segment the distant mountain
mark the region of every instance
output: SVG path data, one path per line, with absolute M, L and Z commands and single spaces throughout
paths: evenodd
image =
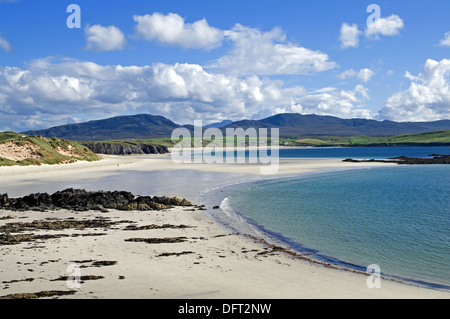
M 389 136 L 407 134 L 415 134 L 450 129 L 450 120 L 443 120 L 431 122 L 403 122 L 381 121 L 362 119 L 343 119 L 331 116 L 303 115 L 296 113 L 283 113 L 260 120 L 244 120 L 231 123 L 220 128 L 225 132 L 226 128 L 280 128 L 280 137 L 323 136 L 350 136 L 357 135 L 380 136 Z M 140 139 L 160 137 L 170 137 L 174 128 L 185 127 L 191 131 L 194 129 L 192 125 L 181 126 L 161 116 L 156 116 L 145 114 L 122 116 L 76 124 L 63 125 L 43 130 L 22 132 L 28 135 L 40 135 L 46 137 L 57 137 L 77 141 L 98 141 L 132 139 Z
M 431 122 L 403 122 L 381 121 L 362 119 L 343 119 L 330 116 L 308 115 L 302 115 L 298 113 L 284 113 L 260 120 L 244 120 L 235 122 L 223 128 L 236 128 L 240 127 L 245 129 L 250 127 L 259 128 L 280 128 L 280 137 L 319 136 L 347 136 L 358 135 L 381 136 L 388 136 L 406 134 L 415 134 L 450 129 L 450 120 L 443 120 Z
M 82 123 L 63 125 L 42 130 L 29 131 L 23 132 L 23 134 L 32 135 L 40 135 L 44 137 L 57 137 L 70 140 L 79 141 L 96 141 L 143 138 L 150 138 L 171 136 L 172 131 L 181 126 L 164 117 L 145 114 L 128 116 L 121 116 L 100 120 L 91 121 Z
M 229 120 L 223 120 L 225 121 L 213 123 L 208 125 L 204 126 L 204 128 L 220 128 L 224 127 L 233 123 L 233 121 Z

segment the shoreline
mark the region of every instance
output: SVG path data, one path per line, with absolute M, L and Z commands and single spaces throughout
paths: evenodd
M 156 293 L 155 298 L 173 298 L 180 289 L 180 284 L 175 284 L 178 275 L 184 284 L 207 279 L 197 290 L 185 291 L 185 298 L 289 298 L 449 298 L 450 294 L 441 291 L 418 287 L 407 284 L 383 280 L 381 289 L 368 289 L 365 284 L 367 275 L 319 266 L 310 261 L 300 260 L 285 252 L 271 252 L 269 247 L 255 239 L 233 234 L 203 211 L 193 212 L 194 218 L 187 218 L 186 223 L 195 223 L 200 233 L 195 238 L 206 237 L 207 241 L 196 240 L 203 251 L 200 262 L 198 252 L 171 258 L 180 260 L 181 265 L 176 266 L 170 262 L 162 265 L 146 259 L 143 263 L 150 262 L 162 277 L 174 284 L 173 289 L 164 287 L 165 293 Z M 110 176 L 125 171 L 157 171 L 164 170 L 174 175 L 182 170 L 193 170 L 212 173 L 225 172 L 229 173 L 230 165 L 222 164 L 213 167 L 197 166 L 193 164 L 178 166 L 170 162 L 170 157 L 152 156 L 131 156 L 126 158 L 112 156 L 100 165 L 74 165 L 55 170 L 47 168 L 18 170 L 0 170 L 0 177 L 8 183 L 15 184 L 28 179 L 44 177 L 46 182 L 63 177 L 75 180 L 87 176 Z M 274 178 L 280 178 L 290 174 L 312 172 L 332 166 L 338 169 L 355 167 L 362 168 L 362 164 L 353 165 L 332 160 L 308 160 L 293 163 L 289 160 L 280 162 L 280 171 Z M 234 165 L 231 171 L 239 176 L 234 179 L 243 179 L 248 176 L 258 179 L 257 172 L 240 165 Z M 115 294 L 107 286 L 99 284 L 99 288 L 93 293 L 99 298 L 107 297 Z M 211 260 L 210 265 L 218 263 L 216 269 L 205 264 L 202 271 L 192 270 L 193 266 L 206 260 Z M 179 274 L 167 277 L 165 268 L 177 267 Z M 254 255 L 254 259 L 248 257 L 250 253 L 236 252 L 232 248 L 241 246 Z M 174 222 L 166 215 L 157 213 L 159 222 Z M 189 251 L 189 244 L 180 246 L 176 253 Z M 164 230 L 166 235 L 179 234 L 180 230 Z M 260 284 L 261 277 L 270 281 L 263 288 Z M 211 256 L 210 252 L 221 249 L 220 256 Z M 217 293 L 208 292 L 207 288 L 220 288 Z M 85 238 L 77 238 L 81 246 L 85 245 Z M 257 267 L 260 276 L 248 270 Z M 133 258 L 140 258 L 142 252 L 138 250 Z M 9 281 L 17 280 L 12 272 Z M 36 284 L 26 283 L 37 291 Z M 229 269 L 224 272 L 218 271 L 219 267 Z M 180 211 L 173 215 L 180 219 Z M 141 270 L 144 265 L 133 265 Z M 148 298 L 140 293 L 137 298 Z M 83 285 L 95 287 L 92 282 Z M 67 298 L 77 298 L 78 293 Z M 226 238 L 226 243 L 219 243 Z M 114 255 L 118 253 L 107 250 Z M 119 264 L 127 261 L 119 260 Z M 9 267 L 5 267 L 9 271 L 13 272 Z M 124 297 L 116 295 L 112 298 Z M 0 294 L 5 295 L 6 289 Z M 90 298 L 89 294 L 83 297 Z M 25 287 L 25 283 L 20 284 Z
M 218 214 L 208 209 L 207 213 L 214 221 L 228 230 L 258 240 L 266 246 L 276 247 L 297 258 L 329 268 L 367 275 L 366 269 L 363 265 L 352 264 L 330 256 L 316 253 L 314 248 L 307 247 L 294 241 L 280 233 L 270 231 L 263 226 L 255 223 L 235 210 L 231 205 L 225 208 L 223 206 L 228 197 L 223 198 L 224 194 L 218 198 L 222 198 L 221 204 L 219 210 L 223 213 L 230 210 L 234 216 L 227 214 L 227 217 L 221 219 Z M 222 191 L 226 188 L 241 185 L 252 185 L 269 181 L 279 181 L 312 174 L 326 174 L 330 172 L 343 171 L 359 169 L 383 168 L 381 167 L 366 167 L 364 168 L 352 167 L 341 169 L 326 169 L 319 171 L 307 172 L 285 176 L 279 176 L 275 178 L 265 178 L 252 181 L 243 181 L 235 183 L 222 185 L 212 190 L 205 191 L 210 193 Z M 382 273 L 381 278 L 407 285 L 450 293 L 450 285 L 440 283 L 424 281 L 417 279 Z

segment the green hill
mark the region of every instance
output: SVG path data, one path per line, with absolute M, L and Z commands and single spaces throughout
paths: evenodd
M 450 129 L 450 120 L 443 120 L 431 122 L 403 122 L 381 121 L 362 119 L 343 119 L 331 116 L 305 115 L 297 113 L 286 113 L 273 116 L 260 120 L 245 120 L 234 122 L 220 128 L 225 134 L 226 128 L 279 128 L 280 137 L 297 137 L 306 136 L 315 137 L 338 136 L 344 137 L 349 136 L 391 136 L 403 134 L 416 134 L 434 131 Z M 80 141 L 102 141 L 159 138 L 170 138 L 174 129 L 182 127 L 186 128 L 192 132 L 194 126 L 188 125 L 179 125 L 164 117 L 145 114 L 137 114 L 139 115 L 121 116 L 82 123 L 63 125 L 42 130 L 22 132 L 28 135 L 38 135 L 46 137 L 57 137 L 69 140 Z
M 92 141 L 111 140 L 134 139 L 165 137 L 170 137 L 172 131 L 181 126 L 161 116 L 156 116 L 145 114 L 137 114 L 139 115 L 121 116 L 81 123 L 63 125 L 41 130 L 27 131 L 22 133 L 29 135 L 40 135 L 46 137 L 57 137 L 77 141 Z
M 342 136 L 340 137 L 355 136 L 391 136 L 403 134 L 417 134 L 434 131 L 450 129 L 450 120 L 443 120 L 431 122 L 406 122 L 382 121 L 363 119 L 343 119 L 330 116 L 308 115 L 304 115 L 297 113 L 285 113 L 276 115 L 260 120 L 249 120 L 237 121 L 223 128 L 247 128 L 252 127 L 257 128 L 279 128 L 280 137 L 300 137 L 304 136 L 313 137 Z
M 339 137 L 340 136 L 314 137 L 290 138 L 284 138 L 280 140 L 280 145 L 297 146 L 344 146 L 342 147 L 349 146 L 450 146 L 450 130 L 444 130 L 440 131 L 436 131 L 418 134 L 412 134 L 389 136 L 383 137 L 361 136 Z
M 47 138 L 39 136 L 31 136 L 20 134 L 13 132 L 0 132 L 0 166 L 25 165 L 58 164 L 75 162 L 80 160 L 85 161 L 96 161 L 102 159 L 92 152 L 86 147 L 77 143 L 57 138 Z

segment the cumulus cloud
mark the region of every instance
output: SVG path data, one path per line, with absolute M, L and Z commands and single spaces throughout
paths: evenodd
M 362 107 L 364 100 L 368 99 L 367 89 L 360 85 L 351 90 L 339 90 L 331 88 L 309 92 L 302 86 L 285 87 L 283 81 L 264 79 L 254 75 L 246 77 L 207 72 L 202 66 L 194 64 L 177 64 L 171 65 L 159 63 L 144 66 L 99 65 L 95 63 L 68 59 L 58 60 L 51 57 L 30 62 L 26 68 L 8 67 L 0 67 L 0 130 L 7 127 L 19 131 L 47 127 L 70 122 L 103 118 L 126 113 L 147 113 L 165 116 L 179 123 L 192 123 L 195 118 L 207 121 L 223 119 L 261 118 L 285 111 L 335 115 L 348 118 L 361 116 L 368 117 L 370 113 Z
M 337 76 L 341 79 L 346 79 L 356 77 L 358 74 L 359 73 L 352 69 L 350 69 L 345 71 L 338 75 L 340 76 Z
M 85 28 L 85 32 L 87 45 L 86 48 L 87 50 L 102 51 L 107 51 L 122 50 L 125 44 L 125 37 L 122 31 L 118 28 L 114 26 L 88 25 Z
M 224 41 L 230 41 L 232 47 L 231 51 L 206 67 L 210 69 L 229 74 L 240 75 L 302 74 L 322 72 L 337 67 L 336 63 L 329 60 L 328 55 L 322 52 L 309 49 L 287 42 L 284 32 L 279 27 L 267 32 L 237 24 L 229 30 L 223 30 L 211 27 L 205 19 L 200 20 L 193 23 L 186 23 L 184 18 L 177 14 L 171 13 L 164 15 L 159 12 L 142 16 L 137 15 L 133 16 L 135 23 L 135 33 L 143 39 L 151 41 L 157 41 L 162 44 L 180 46 L 186 48 L 190 48 L 211 50 L 222 45 Z
M 366 37 L 372 38 L 376 38 L 380 35 L 389 36 L 394 36 L 399 34 L 400 30 L 404 28 L 404 23 L 402 19 L 397 15 L 392 15 L 386 18 L 380 18 L 369 24 L 365 31 Z
M 341 27 L 339 40 L 341 41 L 341 48 L 344 49 L 352 47 L 358 47 L 359 43 L 359 36 L 362 32 L 359 30 L 357 25 L 355 24 L 350 25 L 346 23 L 343 23 Z
M 12 47 L 9 42 L 6 38 L 0 36 L 0 48 L 6 51 L 6 52 L 10 52 L 12 51 Z
M 416 76 L 411 75 L 408 71 L 405 75 L 411 82 L 409 89 L 398 93 L 392 96 L 386 100 L 384 108 L 379 113 L 379 117 L 383 119 L 387 118 L 392 120 L 425 121 L 437 120 L 445 118 L 450 119 L 450 59 L 443 59 L 439 61 L 428 59 L 425 64 L 423 73 Z
M 155 40 L 163 44 L 180 46 L 186 48 L 203 49 L 210 50 L 221 45 L 223 38 L 223 31 L 210 26 L 205 19 L 200 20 L 193 23 L 185 23 L 185 19 L 179 15 L 174 13 L 170 13 L 166 15 L 159 13 L 154 13 L 142 16 L 136 15 L 133 18 L 136 23 L 135 30 L 136 34 L 147 40 Z
M 367 68 L 363 68 L 365 69 L 362 69 L 358 72 L 352 69 L 347 70 L 341 73 L 339 76 L 340 79 L 344 79 L 353 78 L 355 77 L 361 81 L 365 83 L 369 81 L 375 73 L 371 70 Z
M 358 79 L 365 83 L 369 81 L 375 73 L 371 70 L 367 68 L 363 69 L 361 69 L 358 74 Z
M 404 23 L 402 19 L 397 15 L 394 14 L 386 18 L 379 18 L 368 24 L 367 28 L 365 30 L 364 34 L 366 38 L 373 40 L 379 39 L 379 35 L 388 36 L 392 36 L 399 35 L 400 30 L 404 28 Z M 343 23 L 341 26 L 339 39 L 341 42 L 341 49 L 346 49 L 352 47 L 356 48 L 359 44 L 359 38 L 363 33 L 356 24 Z
M 262 75 L 291 74 L 303 74 L 320 72 L 332 69 L 338 65 L 334 62 L 330 61 L 328 55 L 322 52 L 312 50 L 290 43 L 286 42 L 286 36 L 281 29 L 277 28 L 267 32 L 263 32 L 255 28 L 251 28 L 236 24 L 232 29 L 225 32 L 225 35 L 228 40 L 233 42 L 233 48 L 230 53 L 220 58 L 208 67 L 228 73 L 243 75 L 255 74 Z
M 443 39 L 440 41 L 440 45 L 443 46 L 449 46 L 450 48 L 450 31 L 448 32 L 446 32 Z
M 297 100 L 298 106 L 291 109 L 294 111 L 306 114 L 331 115 L 346 118 L 372 118 L 370 110 L 364 108 L 363 105 L 364 101 L 369 99 L 368 89 L 361 85 L 357 85 L 351 90 L 345 90 L 329 89 L 325 91 L 321 90 L 306 94 Z

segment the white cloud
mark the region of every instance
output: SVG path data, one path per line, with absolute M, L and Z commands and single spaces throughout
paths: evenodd
M 379 117 L 383 119 L 387 118 L 392 120 L 425 121 L 437 120 L 445 118 L 450 119 L 450 59 L 443 59 L 439 62 L 428 58 L 425 64 L 423 73 L 413 77 L 408 71 L 405 75 L 411 82 L 409 89 L 398 93 L 392 96 L 386 100 L 384 108 L 379 113 Z
M 114 26 L 110 26 L 92 25 L 94 26 L 87 25 L 85 28 L 85 32 L 87 45 L 86 50 L 105 51 L 122 50 L 125 44 L 125 37 L 122 31 L 118 28 Z
M 223 39 L 223 31 L 213 27 L 209 26 L 208 22 L 204 19 L 191 23 L 185 23 L 184 18 L 177 14 L 171 13 L 164 15 L 160 13 L 155 13 L 142 16 L 136 15 L 133 18 L 136 23 L 135 29 L 135 33 L 147 40 L 156 40 L 163 44 L 174 45 L 180 46 L 186 48 L 205 49 L 209 50 L 220 46 Z
M 358 79 L 365 83 L 369 81 L 375 73 L 371 70 L 367 68 L 363 69 L 361 69 L 358 74 Z
M 399 34 L 400 30 L 404 27 L 404 23 L 402 19 L 397 15 L 392 15 L 386 18 L 380 18 L 374 21 L 373 23 L 369 24 L 365 32 L 366 37 L 372 38 L 376 38 L 380 35 L 389 36 L 394 36 Z
M 262 32 L 258 29 L 246 27 L 236 23 L 233 29 L 225 32 L 226 38 L 234 43 L 234 47 L 230 53 L 220 58 L 213 64 L 208 67 L 228 73 L 243 75 L 253 74 L 264 75 L 287 74 L 304 74 L 321 72 L 335 68 L 337 64 L 329 60 L 328 55 L 319 51 L 315 51 L 290 43 L 286 42 L 286 36 L 281 29 L 277 28 L 267 32 Z
M 444 34 L 444 38 L 440 41 L 440 45 L 443 46 L 449 46 L 450 48 L 450 31 Z
M 341 79 L 346 79 L 355 77 L 361 81 L 365 83 L 369 81 L 375 73 L 371 70 L 367 68 L 363 68 L 365 69 L 362 69 L 358 72 L 352 69 L 347 70 L 341 73 L 338 77 Z
M 7 127 L 20 131 L 37 128 L 44 128 L 69 122 L 102 118 L 127 113 L 147 113 L 165 116 L 179 123 L 192 123 L 194 119 L 202 119 L 206 122 L 220 118 L 226 119 L 261 118 L 285 111 L 323 114 L 339 116 L 348 118 L 361 116 L 368 117 L 370 113 L 361 106 L 368 97 L 366 89 L 360 85 L 351 90 L 339 90 L 329 87 L 309 93 L 303 86 L 284 87 L 284 82 L 261 78 L 255 75 L 244 77 L 209 72 L 199 65 L 191 64 L 180 64 L 170 65 L 159 63 L 143 66 L 100 65 L 95 63 L 66 59 L 45 58 L 33 61 L 26 68 L 8 67 L 0 67 L 0 129 Z
M 341 27 L 340 35 L 339 39 L 341 42 L 341 48 L 344 49 L 351 47 L 358 47 L 359 43 L 359 36 L 362 32 L 359 30 L 357 25 L 355 24 L 350 25 L 346 23 L 343 23 Z
M 12 51 L 12 47 L 6 38 L 0 36 L 0 48 L 8 52 L 11 52 Z
M 159 12 L 142 16 L 134 16 L 136 34 L 146 40 L 159 42 L 163 44 L 180 46 L 185 48 L 210 49 L 219 47 L 226 40 L 232 43 L 232 50 L 206 67 L 212 69 L 229 74 L 240 75 L 251 75 L 300 74 L 315 73 L 329 70 L 337 66 L 336 62 L 329 61 L 328 55 L 322 52 L 309 49 L 287 42 L 286 36 L 281 29 L 277 28 L 267 32 L 237 24 L 230 30 L 222 30 L 209 26 L 208 22 L 204 19 L 192 23 L 186 23 L 183 17 L 174 13 L 164 15 Z
M 369 100 L 368 89 L 361 85 L 357 85 L 353 90 L 333 90 L 313 92 L 307 94 L 297 99 L 297 105 L 290 110 L 307 114 L 329 115 L 336 116 L 343 118 L 372 118 L 371 112 L 363 107 L 364 100 Z
M 347 70 L 341 73 L 338 77 L 341 79 L 346 79 L 356 77 L 358 74 L 359 73 L 352 69 L 348 69 L 350 70 Z

